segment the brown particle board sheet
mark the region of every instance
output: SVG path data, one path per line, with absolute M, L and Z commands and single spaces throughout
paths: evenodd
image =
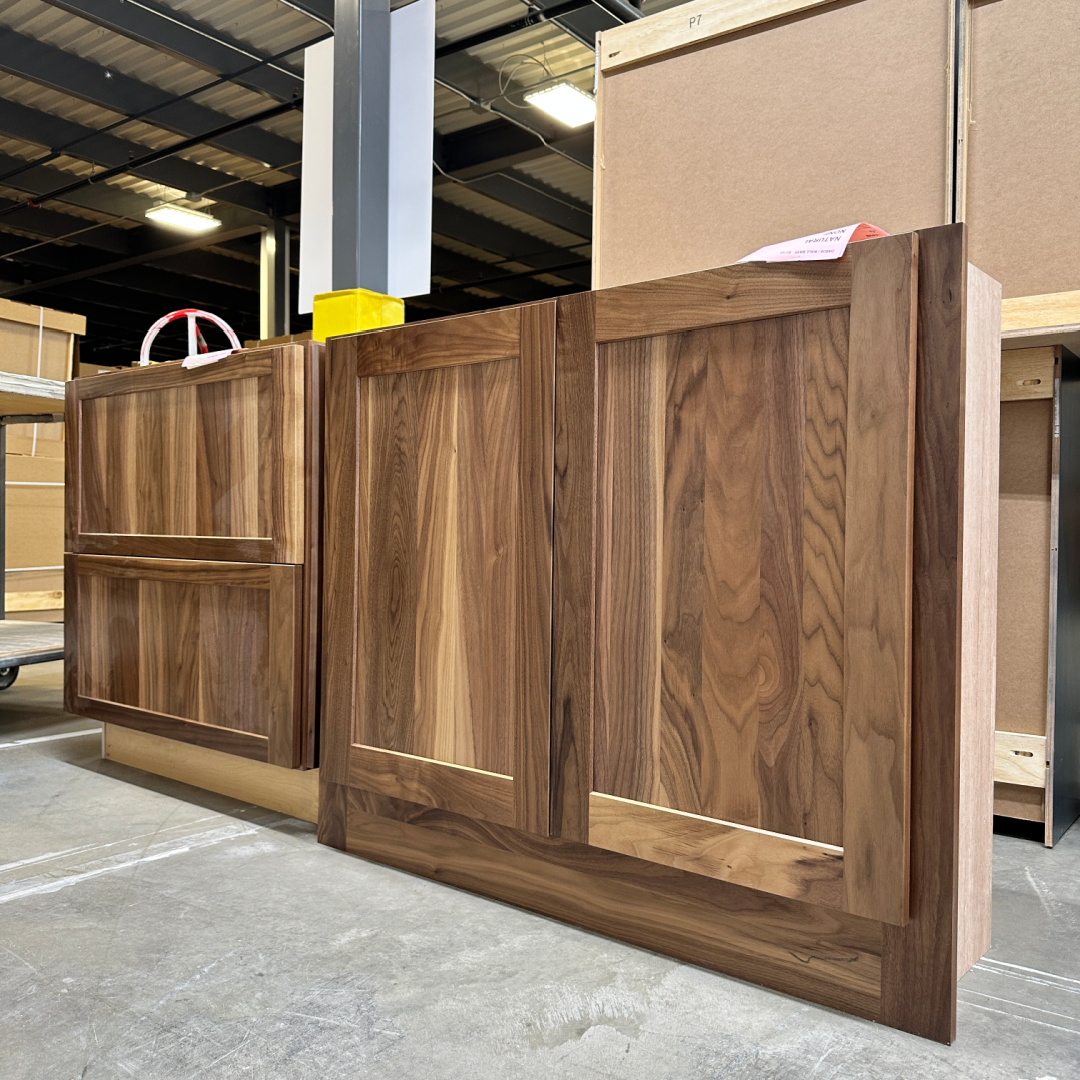
M 766 244 L 860 221 L 869 221 L 894 234 L 949 221 L 951 151 L 950 114 L 952 4 L 946 0 L 851 0 L 814 8 L 623 66 L 600 72 L 596 151 L 594 227 L 594 286 L 600 288 L 690 272 L 731 263 Z M 648 19 L 602 34 L 601 49 L 647 31 Z
M 972 3 L 968 55 L 970 104 L 967 132 L 966 207 L 971 260 L 1002 282 L 1006 298 L 1080 289 L 1080 265 L 1075 257 L 1080 240 L 1080 141 L 1074 136 L 1080 124 L 1080 99 L 1073 85 L 1075 60 L 1080 48 L 1080 13 L 1075 0 L 978 0 Z

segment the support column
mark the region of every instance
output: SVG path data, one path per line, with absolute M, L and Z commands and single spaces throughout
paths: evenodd
M 286 222 L 275 218 L 273 225 L 264 229 L 261 236 L 260 259 L 260 338 L 265 339 L 290 334 L 290 232 Z
M 379 294 L 388 292 L 388 177 L 390 78 L 390 0 L 335 0 L 333 181 L 334 231 L 332 273 L 333 291 L 362 288 Z

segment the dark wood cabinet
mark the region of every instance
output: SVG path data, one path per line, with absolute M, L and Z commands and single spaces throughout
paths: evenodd
M 326 706 L 336 718 L 320 768 L 338 784 L 545 835 L 548 830 L 552 450 L 556 304 L 548 302 L 351 337 L 336 344 L 328 375 L 327 519 Z
M 328 356 L 325 710 L 319 833 L 324 842 L 940 1040 L 953 1037 L 957 978 L 989 945 L 997 482 L 984 468 L 998 435 L 1000 290 L 966 262 L 962 225 L 860 243 L 841 262 L 739 266 L 334 340 Z
M 289 768 L 309 768 L 317 763 L 318 638 L 320 622 L 321 346 L 310 344 L 248 350 L 191 371 L 174 362 L 75 380 L 67 391 L 66 708 L 103 721 Z

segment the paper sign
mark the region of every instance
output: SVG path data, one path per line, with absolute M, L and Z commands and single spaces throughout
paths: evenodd
M 190 355 L 182 361 L 182 368 L 187 369 L 191 369 L 200 367 L 215 363 L 220 360 L 231 355 L 239 350 L 228 349 L 199 354 Z
M 883 230 L 866 222 L 851 225 L 763 247 L 738 261 L 739 263 L 754 262 L 817 261 L 840 259 L 848 244 L 860 241 L 890 235 Z

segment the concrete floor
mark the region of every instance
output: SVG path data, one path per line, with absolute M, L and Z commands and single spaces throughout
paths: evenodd
M 961 982 L 958 1044 L 939 1046 L 320 847 L 309 824 L 101 761 L 96 726 L 60 711 L 59 664 L 26 669 L 0 700 L 0 1079 L 5 1080 L 248 1078 L 259 1080 L 570 1078 L 821 1080 L 834 1077 L 909 1080 L 1078 1080 L 1080 1076 L 1080 826 L 1051 852 L 1028 839 L 995 837 L 994 941 L 990 954 Z

